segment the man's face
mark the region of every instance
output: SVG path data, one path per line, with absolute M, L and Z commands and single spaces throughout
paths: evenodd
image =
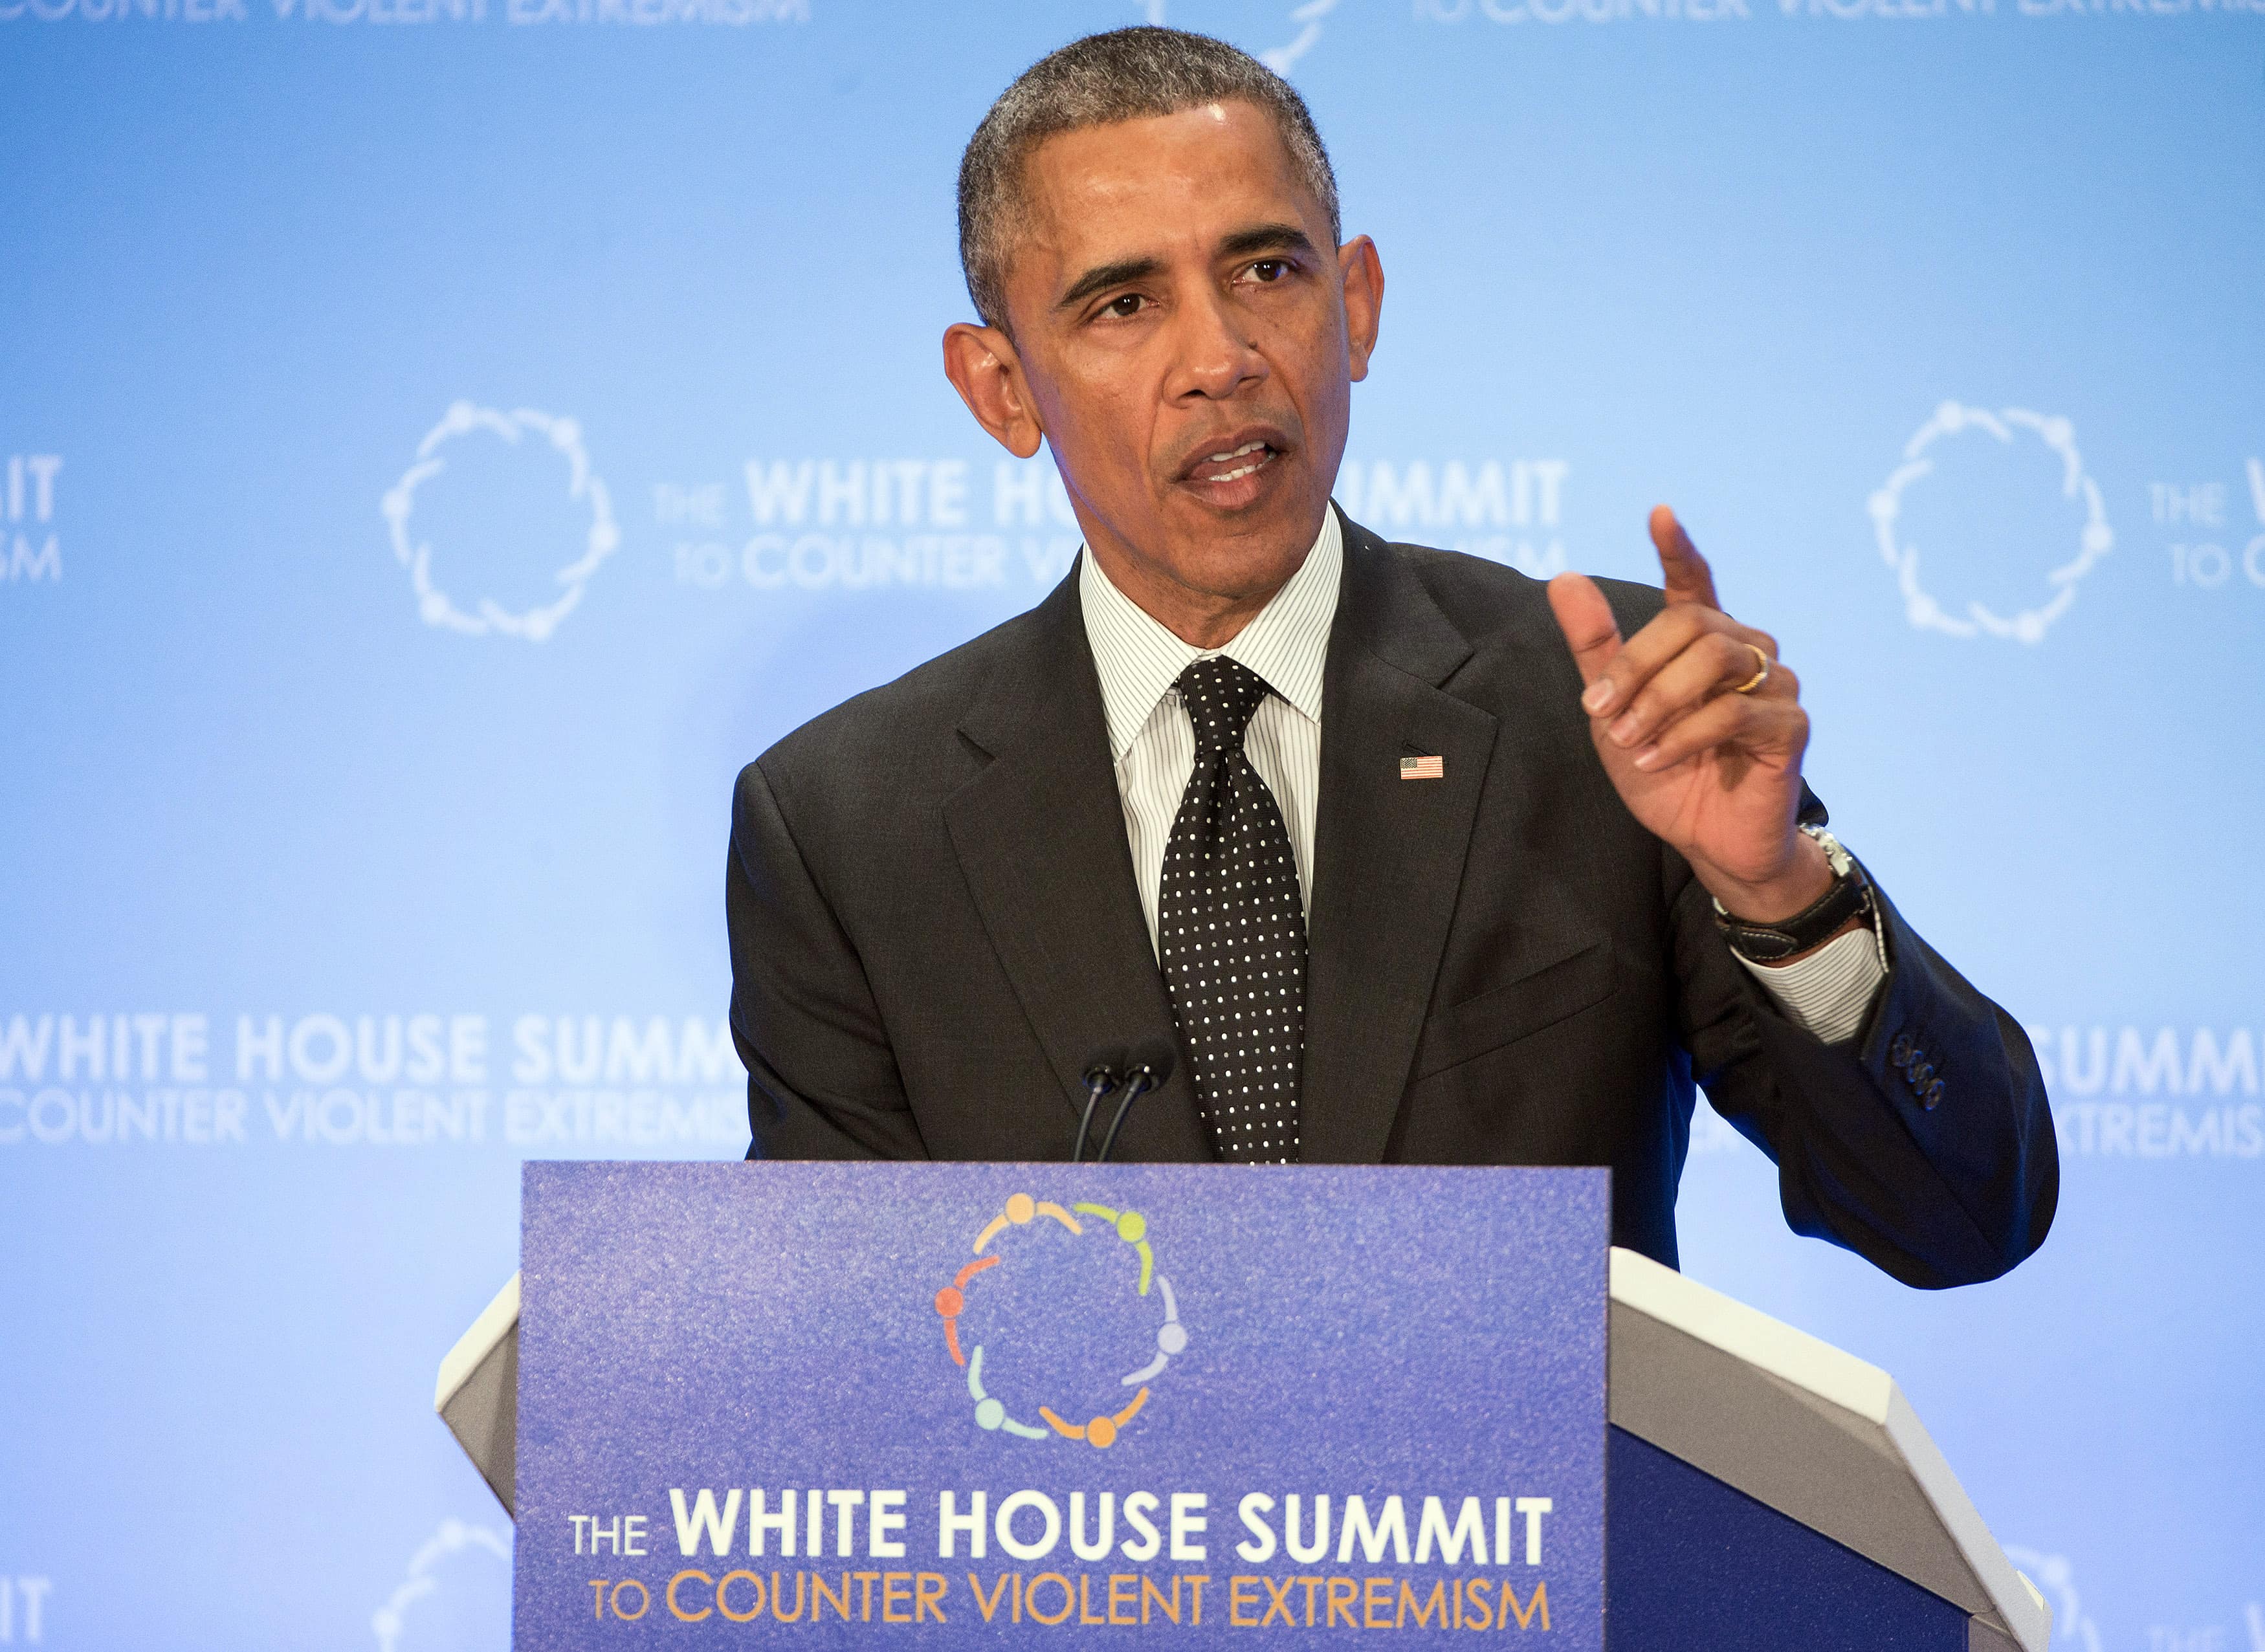
M 1023 178 L 1029 214 L 1006 277 L 1012 349 L 1036 423 L 1052 446 L 1088 540 L 1106 571 L 1154 613 L 1149 594 L 1170 595 L 1213 614 L 1248 613 L 1294 572 L 1318 532 L 1346 438 L 1351 381 L 1365 375 L 1380 277 L 1366 239 L 1335 249 L 1324 207 L 1302 183 L 1271 118 L 1240 101 L 1058 135 L 1032 153 Z

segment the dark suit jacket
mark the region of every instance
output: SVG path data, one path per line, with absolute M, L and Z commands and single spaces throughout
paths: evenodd
M 1307 1161 L 1609 1165 L 1614 1241 L 1674 1263 L 1673 1210 L 1697 1082 L 1730 1121 L 1773 1157 L 1788 1224 L 1851 1248 L 1906 1283 L 1937 1286 L 1997 1277 L 2042 1241 L 2057 1197 L 2057 1152 L 2040 1072 L 2021 1026 L 1960 978 L 1882 900 L 1892 973 L 1858 1040 L 1830 1047 L 1788 1020 L 1723 946 L 1689 865 L 1628 813 L 1594 755 L 1576 671 L 1537 581 L 1482 559 L 1382 541 L 1347 521 L 1344 579 L 1326 662 L 1300 1127 Z M 735 1039 L 750 1075 L 751 1157 L 1036 1160 L 1067 1157 L 1085 1066 L 1096 1052 L 1175 1030 L 1139 901 L 1074 571 L 1038 608 L 802 727 L 739 775 L 727 879 Z M 1213 1157 L 1183 1061 L 1125 1124 L 1118 1157 L 1156 1161 Z M 1906 1034 L 1945 1085 L 1938 1107 L 1925 1111 L 1888 1052 Z M 1658 592 L 1607 584 L 1626 632 L 1657 611 Z M 1442 754 L 1444 780 L 1401 782 L 1401 756 Z

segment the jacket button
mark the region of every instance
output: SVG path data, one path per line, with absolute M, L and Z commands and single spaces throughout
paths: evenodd
M 1923 1110 L 1930 1111 L 1934 1110 L 1941 1100 L 1944 1091 L 1944 1084 L 1939 1078 L 1930 1083 L 1920 1098 Z
M 1906 1067 L 1911 1062 L 1916 1051 L 1912 1037 L 1907 1033 L 1901 1033 L 1895 1038 L 1890 1049 L 1890 1064 L 1898 1068 Z
M 1914 1092 L 1921 1092 L 1934 1075 L 1934 1068 L 1920 1055 L 1916 1057 L 1910 1071 L 1910 1083 Z

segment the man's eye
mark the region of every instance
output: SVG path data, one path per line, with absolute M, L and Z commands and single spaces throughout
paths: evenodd
M 1278 258 L 1260 259 L 1249 266 L 1249 273 L 1263 283 L 1272 283 L 1288 273 L 1291 266 L 1288 260 Z
M 1136 314 L 1145 301 L 1140 295 L 1126 294 L 1118 296 L 1104 306 L 1103 314 L 1121 318 L 1128 318 Z

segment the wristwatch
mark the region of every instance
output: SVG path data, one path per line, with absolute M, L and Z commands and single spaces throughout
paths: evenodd
M 1872 891 L 1862 870 L 1830 832 L 1818 826 L 1803 825 L 1798 829 L 1818 843 L 1835 877 L 1831 888 L 1810 906 L 1778 924 L 1762 924 L 1734 917 L 1718 900 L 1714 902 L 1715 920 L 1730 950 L 1740 957 L 1755 964 L 1774 964 L 1812 949 L 1833 936 L 1855 917 L 1868 926 L 1873 922 L 1874 905 Z

